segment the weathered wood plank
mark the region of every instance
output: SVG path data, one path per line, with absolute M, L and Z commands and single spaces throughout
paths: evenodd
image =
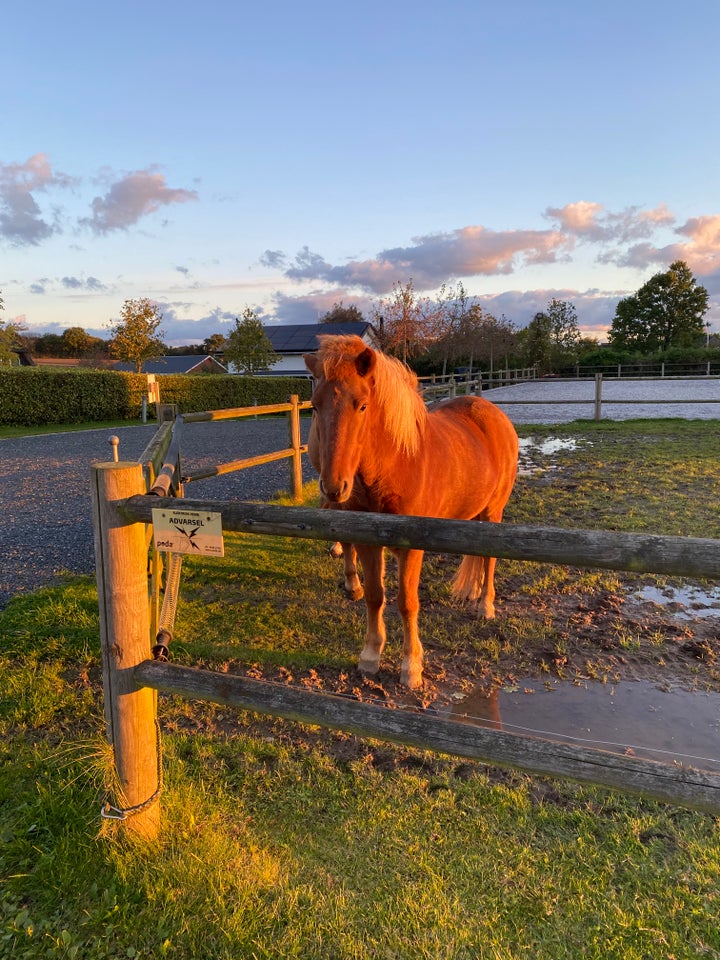
M 299 722 L 346 731 L 360 736 L 383 740 L 544 775 L 591 783 L 629 793 L 676 804 L 712 814 L 720 814 L 720 777 L 710 773 L 544 740 L 523 737 L 446 720 L 425 713 L 374 706 L 354 700 L 291 686 L 147 660 L 134 668 L 136 684 L 190 698 L 197 698 Z
M 582 530 L 404 516 L 236 502 L 187 499 L 182 502 L 183 509 L 221 512 L 224 530 L 343 542 L 367 543 L 428 550 L 432 552 L 483 555 L 573 566 L 720 579 L 720 540 L 626 533 L 598 530 Z M 179 508 L 178 502 L 160 498 L 136 496 L 128 499 L 121 507 L 127 518 L 142 522 L 151 522 L 151 507 Z
M 244 469 L 294 457 L 298 451 L 292 448 L 281 450 L 213 466 L 187 475 L 183 475 L 182 480 L 186 483 Z M 307 445 L 301 445 L 298 453 L 306 453 Z
M 169 448 L 172 438 L 172 421 L 164 421 L 157 430 L 138 460 L 142 466 L 148 488 L 153 484 Z
M 216 421 L 218 420 L 244 418 L 249 416 L 266 415 L 287 412 L 292 409 L 292 405 L 288 402 L 282 403 L 252 406 L 253 407 L 230 408 L 217 410 L 187 413 L 181 415 L 185 423 Z M 312 406 L 310 401 L 301 401 L 298 406 L 298 410 L 308 410 Z

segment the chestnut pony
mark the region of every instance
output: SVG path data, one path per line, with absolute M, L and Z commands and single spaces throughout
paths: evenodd
M 455 519 L 500 521 L 514 484 L 518 457 L 518 437 L 509 419 L 494 405 L 480 397 L 463 397 L 441 403 L 429 412 L 419 392 L 416 376 L 398 361 L 370 348 L 357 335 L 321 336 L 319 352 L 303 356 L 315 383 L 312 400 L 314 412 L 309 441 L 309 457 L 319 475 L 324 505 L 332 508 Z M 357 544 L 346 548 L 346 587 L 351 579 L 355 549 L 363 570 L 367 613 L 366 641 L 358 662 L 362 673 L 376 674 L 386 638 L 383 614 L 385 604 L 383 547 Z M 422 648 L 418 633 L 418 589 L 423 553 L 420 549 L 392 549 L 398 560 L 398 608 L 403 621 L 404 637 L 401 682 L 412 689 L 422 684 Z M 452 589 L 458 596 L 476 602 L 478 614 L 494 617 L 494 582 L 495 558 L 468 556 L 461 563 Z M 356 573 L 353 593 L 363 596 Z

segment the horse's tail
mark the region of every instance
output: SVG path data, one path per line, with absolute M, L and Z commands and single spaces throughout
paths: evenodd
M 465 555 L 456 573 L 452 587 L 453 594 L 465 600 L 476 601 L 480 596 L 484 580 L 486 561 L 484 557 L 473 555 Z

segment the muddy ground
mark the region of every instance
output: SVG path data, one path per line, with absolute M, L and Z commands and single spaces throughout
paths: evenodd
M 612 588 L 585 584 L 579 571 L 569 570 L 556 586 L 537 591 L 537 579 L 551 568 L 525 564 L 521 572 L 506 573 L 500 560 L 497 577 L 497 617 L 490 621 L 479 619 L 468 606 L 432 596 L 426 583 L 451 579 L 457 560 L 453 557 L 426 557 L 421 594 L 421 634 L 426 652 L 423 689 L 411 692 L 399 685 L 401 622 L 392 602 L 387 607 L 389 641 L 377 677 L 363 677 L 357 669 L 296 670 L 229 664 L 231 672 L 353 696 L 363 700 L 379 700 L 391 706 L 440 707 L 480 689 L 487 690 L 532 679 L 563 680 L 576 683 L 648 679 L 661 687 L 720 691 L 720 596 L 712 586 L 696 583 L 690 598 L 685 595 L 689 582 L 614 574 Z M 392 568 L 388 577 L 388 595 L 393 596 L 394 582 Z M 338 566 L 338 595 L 341 591 L 341 562 Z M 457 643 L 448 644 L 446 636 L 457 636 Z

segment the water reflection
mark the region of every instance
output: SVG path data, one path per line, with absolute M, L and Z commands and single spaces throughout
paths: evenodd
M 635 592 L 635 599 L 645 602 L 649 602 L 669 608 L 675 616 L 682 619 L 695 619 L 701 617 L 720 617 L 720 587 L 702 588 L 694 585 L 680 586 L 668 586 L 660 587 L 653 585 L 647 585 Z
M 537 440 L 533 438 L 522 438 L 518 441 L 521 454 L 534 454 L 551 455 L 558 452 L 575 450 L 577 447 L 577 440 L 570 438 L 549 438 L 542 440 Z
M 541 456 L 547 457 L 560 452 L 575 450 L 578 445 L 577 439 L 569 438 L 549 438 L 541 440 L 532 438 L 519 438 L 519 471 L 521 475 L 536 472 L 541 468 L 536 459 Z M 555 469 L 543 462 L 542 469 Z
M 664 689 L 648 681 L 625 681 L 615 684 L 590 684 L 578 686 L 568 682 L 547 682 L 530 680 L 515 686 L 496 688 L 490 692 L 477 690 L 448 710 L 449 719 L 538 738 L 602 749 L 611 752 L 720 772 L 720 694 L 673 689 Z

